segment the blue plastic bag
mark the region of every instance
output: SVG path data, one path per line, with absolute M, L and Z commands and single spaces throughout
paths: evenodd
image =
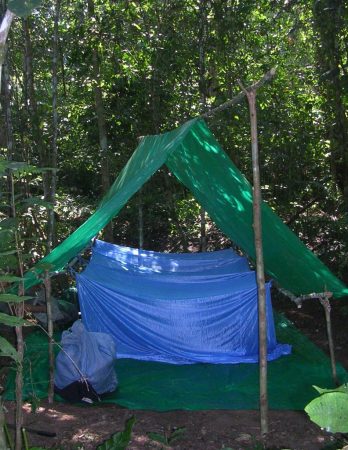
M 117 386 L 117 379 L 114 367 L 114 360 L 116 352 L 115 343 L 113 339 L 109 334 L 96 332 L 88 332 L 81 321 L 77 320 L 69 330 L 63 332 L 62 336 L 61 345 L 64 351 L 60 351 L 56 359 L 55 385 L 58 389 L 62 389 L 72 383 L 79 380 L 85 380 L 89 382 L 97 393 L 101 394 L 114 391 Z

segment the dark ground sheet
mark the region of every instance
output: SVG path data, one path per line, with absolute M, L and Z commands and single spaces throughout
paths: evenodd
M 31 410 L 31 404 L 25 404 L 25 426 L 58 433 L 55 438 L 44 437 L 28 432 L 29 444 L 64 450 L 93 450 L 112 434 L 123 429 L 125 420 L 134 414 L 136 419 L 129 450 L 152 449 L 160 449 L 164 447 L 148 437 L 148 432 L 169 433 L 176 427 L 185 427 L 185 431 L 181 439 L 165 449 L 190 450 L 220 450 L 224 448 L 252 450 L 271 449 L 314 450 L 342 448 L 343 444 L 334 444 L 338 441 L 343 442 L 344 437 L 327 433 L 312 423 L 303 411 L 271 410 L 269 414 L 269 433 L 263 441 L 260 437 L 259 414 L 257 410 L 215 410 L 158 412 L 150 410 L 125 409 L 115 404 L 100 404 L 90 407 L 60 403 L 49 405 L 44 399 L 39 405 L 35 414 Z M 282 300 L 276 299 L 274 303 L 277 309 L 284 312 L 306 336 L 318 345 L 324 352 L 328 353 L 325 322 L 323 309 L 317 301 L 307 301 L 300 310 L 286 299 Z M 348 336 L 347 331 L 348 306 L 345 300 L 333 300 L 332 316 L 334 337 L 337 360 L 348 370 Z M 328 359 L 324 357 L 325 374 L 312 374 L 316 379 L 306 378 L 307 388 L 302 389 L 309 399 L 315 395 L 312 384 L 328 387 L 332 384 Z M 310 366 L 310 360 L 317 361 L 316 354 L 322 354 L 318 348 L 310 343 L 308 355 L 303 347 L 287 358 L 300 357 L 302 352 L 307 357 L 307 366 Z M 8 400 L 5 405 L 8 409 L 7 418 L 11 424 L 14 420 L 14 403 Z M 296 388 L 287 372 L 277 368 L 278 375 L 289 380 L 289 390 Z M 277 336 L 279 341 L 290 342 L 286 335 L 289 330 L 291 335 L 291 327 L 281 327 L 283 334 Z M 303 379 L 305 368 L 299 374 L 294 366 L 293 371 L 295 379 Z M 132 378 L 142 377 L 139 373 L 128 374 L 127 377 L 130 388 Z M 139 394 L 143 402 L 146 397 L 146 385 Z M 121 385 L 118 393 L 120 402 L 124 396 L 121 379 Z M 161 382 L 167 386 L 171 386 L 171 380 L 166 379 Z M 283 392 L 281 396 L 291 399 L 292 395 Z M 195 379 L 190 391 L 197 391 Z M 120 380 L 122 370 L 116 365 Z M 269 384 L 272 393 L 273 378 Z M 271 372 L 270 377 L 276 377 L 276 373 Z M 211 381 L 218 387 L 216 380 Z M 295 395 L 296 402 L 301 400 Z M 306 338 L 300 335 L 306 343 Z M 276 401 L 284 402 L 282 398 Z M 320 373 L 321 368 L 316 366 Z
M 259 371 L 257 364 L 210 364 L 176 365 L 121 359 L 115 365 L 120 385 L 115 393 L 106 397 L 104 401 L 132 409 L 167 411 L 180 409 L 191 410 L 226 409 L 238 410 L 258 408 Z M 331 376 L 330 361 L 322 351 L 300 332 L 284 317 L 284 316 L 276 315 L 277 341 L 291 344 L 293 348 L 292 354 L 278 359 L 269 363 L 269 401 L 271 409 L 303 410 L 306 404 L 317 395 L 312 386 L 313 384 L 323 387 L 333 387 Z M 46 397 L 48 376 L 47 339 L 41 332 L 34 332 L 26 340 L 26 355 L 24 396 L 26 399 Z M 9 376 L 5 399 L 13 400 L 14 388 L 14 373 Z M 337 366 L 340 381 L 348 381 L 348 376 L 342 365 Z

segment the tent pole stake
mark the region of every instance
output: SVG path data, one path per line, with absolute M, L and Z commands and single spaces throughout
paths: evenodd
M 331 364 L 332 376 L 334 384 L 337 386 L 339 385 L 339 381 L 337 376 L 336 365 L 336 361 L 334 347 L 332 331 L 331 314 L 331 307 L 329 299 L 325 296 L 326 297 L 319 297 L 320 302 L 324 308 L 326 321 L 327 334 L 328 338 L 330 358 Z
M 256 88 L 245 89 L 240 81 L 238 82 L 248 101 L 250 114 L 251 136 L 252 161 L 253 177 L 253 222 L 256 264 L 256 272 L 258 296 L 258 316 L 259 338 L 259 386 L 260 396 L 259 400 L 260 406 L 260 429 L 262 437 L 268 433 L 268 388 L 267 371 L 268 367 L 267 358 L 267 321 L 266 298 L 262 236 L 262 214 L 261 207 L 262 201 L 260 177 L 257 125 L 256 98 Z
M 54 351 L 53 330 L 52 307 L 51 285 L 51 281 L 49 271 L 45 270 L 44 282 L 46 302 L 47 312 L 47 322 L 48 342 L 49 364 L 49 375 L 48 398 L 48 403 L 52 405 L 54 398 Z

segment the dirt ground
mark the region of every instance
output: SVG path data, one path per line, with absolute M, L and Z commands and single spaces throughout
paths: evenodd
M 244 449 L 256 450 L 269 449 L 313 450 L 342 448 L 347 441 L 345 436 L 332 435 L 321 430 L 316 425 L 312 424 L 304 412 L 296 411 L 269 411 L 269 432 L 263 440 L 260 436 L 259 415 L 258 411 L 178 411 L 162 413 L 147 411 L 131 411 L 115 405 L 99 405 L 88 407 L 56 403 L 52 406 L 43 401 L 36 412 L 32 414 L 30 405 L 25 405 L 25 427 L 55 433 L 56 437 L 44 437 L 32 432 L 27 433 L 31 446 L 42 446 L 64 450 L 75 449 L 94 449 L 114 433 L 123 429 L 126 420 L 132 416 L 136 418 L 129 449 L 193 449 L 197 450 Z M 288 301 L 276 299 L 274 303 L 277 309 L 282 311 L 307 335 L 325 351 L 327 351 L 326 328 L 323 310 L 318 301 L 307 301 L 300 310 L 295 305 Z M 337 359 L 348 369 L 348 336 L 346 332 L 348 313 L 347 302 L 334 300 L 332 314 L 333 326 Z M 14 405 L 10 402 L 6 402 L 8 423 L 14 423 Z M 165 445 L 147 436 L 153 431 L 163 436 L 170 445 Z M 171 433 L 178 428 L 183 428 L 180 439 L 170 442 Z
M 133 415 L 137 418 L 133 429 L 132 440 L 128 448 L 133 450 L 169 448 L 178 449 L 213 450 L 225 448 L 240 449 L 259 449 L 267 448 L 278 449 L 317 450 L 323 448 L 327 444 L 333 443 L 335 438 L 322 431 L 310 422 L 302 412 L 284 411 L 271 411 L 269 417 L 269 433 L 263 443 L 259 436 L 259 416 L 257 411 L 178 411 L 162 413 L 146 411 L 131 411 L 112 405 L 95 406 L 91 408 L 62 404 L 56 404 L 50 407 L 45 401 L 34 415 L 30 410 L 30 405 L 25 405 L 25 422 L 27 427 L 57 433 L 57 437 L 43 437 L 33 433 L 28 433 L 30 444 L 50 448 L 59 448 L 63 450 L 83 448 L 84 449 L 94 449 L 114 432 L 122 430 L 127 419 Z M 154 432 L 164 435 L 170 436 L 172 429 L 185 427 L 182 437 L 171 446 L 166 447 L 148 437 L 147 433 Z

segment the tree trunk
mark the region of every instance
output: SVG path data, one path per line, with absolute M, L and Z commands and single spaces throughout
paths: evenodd
M 11 25 L 12 21 L 13 21 L 14 15 L 11 11 L 7 10 L 6 10 L 4 15 L 1 20 L 0 27 L 0 87 L 1 89 L 2 66 L 5 60 L 6 48 L 6 42 Z
M 7 158 L 9 161 L 13 160 L 14 154 L 14 146 L 13 127 L 11 107 L 11 102 L 10 83 L 7 60 L 8 61 L 7 55 L 3 67 L 3 91 L 5 123 L 6 136 L 7 154 Z M 9 205 L 8 212 L 9 217 L 12 217 L 11 199 L 12 181 L 12 174 L 7 174 L 8 197 L 9 201 L 8 202 Z
M 30 118 L 33 140 L 36 146 L 40 160 L 40 164 L 42 167 L 46 167 L 50 164 L 49 155 L 45 147 L 40 122 L 40 118 L 37 103 L 34 79 L 33 66 L 33 57 L 31 35 L 31 26 L 28 18 L 23 21 L 23 26 L 25 41 L 25 75 L 27 99 L 27 108 Z M 43 188 L 45 201 L 50 202 L 50 179 L 51 175 L 49 171 L 45 171 L 43 174 Z M 49 253 L 49 244 L 46 236 L 46 253 Z M 47 207 L 47 216 L 50 217 L 50 209 Z
M 104 195 L 110 188 L 110 179 L 108 163 L 108 142 L 104 107 L 103 102 L 102 90 L 100 83 L 100 69 L 98 49 L 96 42 L 92 42 L 92 69 L 94 81 L 94 91 L 95 109 L 97 117 L 99 136 L 99 144 L 101 163 L 102 191 Z M 105 239 L 109 242 L 113 242 L 113 227 L 111 221 L 105 228 Z M 90 19 L 96 20 L 95 19 L 94 0 L 88 0 L 88 11 Z M 96 38 L 92 30 L 93 41 Z
M 23 393 L 23 367 L 24 351 L 23 328 L 22 326 L 16 326 L 15 329 L 17 353 L 18 357 L 15 384 L 16 388 L 16 402 L 15 425 L 15 450 L 22 450 L 22 437 L 23 415 L 23 401 L 22 397 Z M 18 271 L 21 278 L 23 278 L 24 273 L 22 255 L 19 242 L 19 235 L 16 229 L 14 234 L 15 238 L 15 242 L 18 264 Z M 11 217 L 16 218 L 15 192 L 13 178 L 11 174 Z M 22 302 L 13 306 L 17 317 L 23 318 L 24 314 L 24 302 Z M 24 283 L 20 282 L 18 289 L 18 295 L 20 296 L 24 295 Z
M 55 4 L 54 21 L 53 49 L 52 64 L 52 148 L 50 166 L 52 170 L 49 200 L 52 206 L 52 208 L 48 210 L 48 224 L 47 241 L 49 250 L 56 246 L 55 223 L 55 217 L 54 210 L 57 181 L 57 163 L 58 147 L 57 143 L 58 137 L 58 112 L 57 108 L 58 92 L 58 62 L 59 52 L 58 48 L 59 36 L 59 32 L 58 28 L 60 12 L 60 0 L 56 0 Z
M 344 18 L 347 12 L 346 2 L 343 0 L 322 0 L 314 2 L 313 7 L 314 28 L 318 35 L 317 54 L 317 60 L 319 75 L 321 89 L 326 100 L 324 114 L 328 137 L 330 141 L 331 153 L 331 168 L 332 174 L 337 185 L 343 195 L 344 201 L 345 211 L 348 212 L 348 127 L 347 110 L 344 102 L 345 94 L 345 82 L 343 78 L 344 74 L 341 68 L 345 66 L 346 50 L 343 45 L 345 37 L 345 25 Z
M 201 114 L 204 114 L 207 108 L 207 100 L 206 77 L 206 52 L 207 22 L 207 8 L 211 2 L 205 0 L 201 0 L 199 7 L 199 83 L 201 99 Z M 200 209 L 200 251 L 204 253 L 207 249 L 206 220 L 206 211 L 202 206 Z

